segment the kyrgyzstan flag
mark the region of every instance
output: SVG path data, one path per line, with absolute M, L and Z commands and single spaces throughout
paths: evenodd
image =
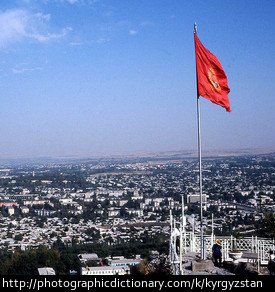
M 212 103 L 217 104 L 225 108 L 227 112 L 231 111 L 228 97 L 229 89 L 226 75 L 217 57 L 204 47 L 200 41 L 195 33 L 194 35 L 195 39 L 196 62 L 197 70 L 197 77 L 198 95 L 209 99 Z

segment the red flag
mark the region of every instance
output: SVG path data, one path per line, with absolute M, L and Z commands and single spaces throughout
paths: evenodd
M 197 70 L 197 77 L 198 95 L 202 96 L 210 100 L 212 103 L 217 104 L 225 108 L 227 112 L 231 111 L 228 97 L 229 89 L 226 75 L 217 57 L 204 47 L 200 41 L 195 33 L 194 35 L 195 39 L 196 62 Z

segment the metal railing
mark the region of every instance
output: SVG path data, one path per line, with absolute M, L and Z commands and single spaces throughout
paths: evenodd
M 224 260 L 228 259 L 228 253 L 233 250 L 239 250 L 237 251 L 256 253 L 258 254 L 258 259 L 263 263 L 269 260 L 270 255 L 270 251 L 274 251 L 275 247 L 274 239 L 263 238 L 255 236 L 239 238 L 236 238 L 232 236 L 225 236 L 205 235 L 204 238 L 204 243 L 206 255 L 211 256 L 212 252 L 212 247 L 216 240 L 216 239 L 220 239 L 223 252 L 223 258 Z M 191 233 L 187 233 L 182 237 L 186 237 L 186 241 L 183 242 L 183 249 L 187 251 L 200 252 L 200 235 Z
M 205 255 L 208 259 L 212 257 L 212 247 L 218 238 L 221 242 L 222 252 L 222 260 L 226 261 L 230 259 L 229 255 L 231 250 L 237 250 L 247 254 L 247 258 L 241 259 L 248 261 L 251 259 L 255 261 L 258 265 L 263 265 L 267 264 L 270 257 L 270 251 L 275 251 L 275 244 L 274 239 L 263 238 L 255 236 L 239 238 L 236 238 L 232 236 L 216 236 L 212 234 L 210 235 L 204 235 L 204 245 Z M 186 232 L 181 228 L 176 228 L 175 227 L 171 229 L 170 244 L 170 260 L 173 270 L 175 274 L 180 274 L 181 266 L 181 260 L 183 256 L 189 252 L 200 254 L 201 250 L 200 243 L 201 245 L 200 235 L 193 232 Z

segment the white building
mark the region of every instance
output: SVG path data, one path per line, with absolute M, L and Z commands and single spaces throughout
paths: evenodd
M 25 214 L 29 213 L 29 208 L 25 206 L 21 206 L 21 210 L 22 214 Z
M 116 197 L 117 198 L 123 196 L 123 192 L 113 192 L 109 193 L 109 196 L 112 197 Z
M 141 259 L 130 259 L 123 258 L 119 259 L 110 259 L 108 262 L 109 265 L 114 267 L 123 266 L 127 265 L 130 266 L 138 265 L 140 263 Z
M 11 215 L 9 216 L 14 215 L 15 212 L 13 207 L 12 206 L 8 206 L 8 214 Z
M 130 273 L 130 268 L 127 266 L 104 266 L 100 267 L 88 267 L 86 268 L 82 267 L 81 270 L 81 275 L 129 275 Z
M 79 259 L 82 263 L 86 263 L 88 261 L 98 261 L 99 259 L 97 254 L 93 253 L 86 253 L 84 254 L 79 254 L 78 257 Z
M 128 209 L 127 207 L 126 211 L 127 209 L 127 213 L 131 215 L 131 214 L 136 216 L 141 217 L 143 216 L 143 210 L 141 209 Z
M 39 275 L 56 275 L 55 270 L 53 268 L 49 267 L 44 267 L 42 268 L 38 268 L 38 271 Z
M 200 202 L 200 194 L 193 194 L 189 195 L 188 193 L 187 198 L 187 203 L 196 203 Z M 206 203 L 207 199 L 207 195 L 206 194 L 202 194 L 202 199 L 203 203 Z
M 111 207 L 111 208 L 108 209 L 108 216 L 111 217 L 118 216 L 120 213 L 120 209 Z

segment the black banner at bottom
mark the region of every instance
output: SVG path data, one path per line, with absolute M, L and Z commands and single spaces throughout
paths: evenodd
M 251 277 L 231 276 L 208 276 L 203 275 L 193 276 L 187 275 L 189 276 L 172 276 L 168 277 L 158 276 L 147 277 L 115 276 L 2 276 L 0 280 L 2 289 L 9 292 L 9 289 L 14 289 L 17 291 L 48 291 L 53 289 L 57 289 L 60 291 L 91 291 L 97 289 L 107 288 L 132 289 L 150 289 L 150 291 L 167 291 L 171 289 L 182 289 L 186 291 L 233 291 L 247 288 L 260 289 L 269 288 L 274 280 L 274 276 L 255 276 Z

